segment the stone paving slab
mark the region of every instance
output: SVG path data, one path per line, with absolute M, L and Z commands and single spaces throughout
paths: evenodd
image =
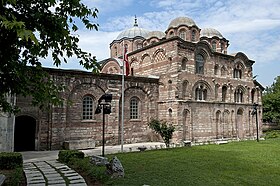
M 62 186 L 66 186 L 66 181 L 70 182 L 69 186 L 87 186 L 83 177 L 78 174 L 77 172 L 65 165 L 55 160 L 52 160 L 48 161 L 44 161 L 32 162 L 24 163 L 23 167 L 25 175 L 26 175 L 27 183 L 28 186 L 45 186 L 49 185 Z M 48 183 L 47 185 L 45 184 Z

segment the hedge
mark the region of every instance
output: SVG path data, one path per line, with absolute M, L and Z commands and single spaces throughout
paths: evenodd
M 13 169 L 17 167 L 22 167 L 23 163 L 23 161 L 22 154 L 21 154 L 17 152 L 1 152 L 0 155 L 0 169 Z

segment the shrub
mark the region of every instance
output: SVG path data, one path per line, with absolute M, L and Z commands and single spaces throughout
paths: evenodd
M 265 139 L 275 138 L 279 138 L 280 136 L 280 131 L 278 130 L 273 130 L 265 132 Z
M 157 119 L 151 119 L 151 120 L 148 124 L 148 126 L 161 136 L 164 141 L 164 142 L 166 145 L 166 147 L 169 147 L 170 141 L 172 138 L 173 132 L 175 131 L 175 127 L 170 124 L 166 124 L 168 123 L 165 121 L 161 121 Z
M 22 167 L 23 163 L 23 159 L 21 154 L 17 152 L 1 152 L 0 155 L 0 169 L 13 169 L 17 167 Z
M 60 152 L 59 150 L 58 159 L 59 161 L 64 163 L 68 163 L 70 160 L 70 159 L 74 158 L 78 158 L 83 159 L 84 157 L 84 153 L 80 151 L 76 150 L 61 150 Z

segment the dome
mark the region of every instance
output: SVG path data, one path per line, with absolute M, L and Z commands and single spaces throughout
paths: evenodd
M 189 27 L 194 26 L 196 26 L 195 22 L 191 19 L 187 17 L 178 17 L 174 19 L 170 22 L 170 23 L 168 27 L 168 29 L 170 28 L 174 28 L 182 25 L 191 26 Z
M 134 38 L 138 36 L 145 38 L 146 38 L 149 32 L 149 31 L 142 28 L 139 28 L 138 25 L 135 24 L 134 27 L 133 27 L 129 29 L 125 30 L 118 35 L 116 39 L 116 40 L 120 40 L 124 38 Z
M 200 33 L 200 37 L 206 37 L 208 38 L 217 37 L 221 39 L 222 39 L 224 38 L 221 33 L 217 30 L 212 28 L 205 28 L 203 29 L 202 29 Z
M 149 38 L 155 37 L 159 39 L 161 39 L 165 37 L 165 34 L 163 32 L 159 31 L 152 31 L 148 33 L 146 39 L 151 39 Z

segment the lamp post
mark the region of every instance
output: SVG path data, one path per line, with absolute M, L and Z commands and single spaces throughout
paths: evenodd
M 259 142 L 259 133 L 258 135 L 259 131 L 258 120 L 257 113 L 257 109 L 258 105 L 259 104 L 255 103 L 253 105 L 253 110 L 252 115 L 254 115 L 255 113 L 256 117 L 256 124 L 257 138 L 257 142 Z
M 103 117 L 102 138 L 102 155 L 104 158 L 105 154 L 104 156 L 105 146 L 105 114 L 110 114 L 111 112 L 111 105 L 110 105 L 112 98 L 112 94 L 105 94 L 101 96 L 98 101 L 98 105 L 95 111 L 95 114 L 100 114 L 102 109 Z

